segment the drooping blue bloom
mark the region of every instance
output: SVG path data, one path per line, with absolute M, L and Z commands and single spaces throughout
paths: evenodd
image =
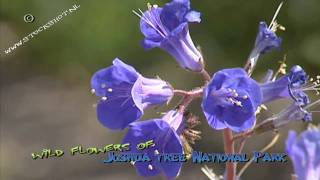
M 301 103 L 297 102 L 293 102 L 292 104 L 285 108 L 280 112 L 265 120 L 255 127 L 256 131 L 264 132 L 271 129 L 278 129 L 283 126 L 289 124 L 290 122 L 299 121 L 303 120 L 304 122 L 308 122 L 312 121 L 312 113 L 318 111 L 313 111 L 312 109 L 320 104 L 320 99 L 318 99 L 305 106 L 302 106 Z
M 273 124 L 275 128 L 278 128 L 289 123 L 290 122 L 300 120 L 306 121 L 307 122 L 312 121 L 312 113 L 310 112 L 305 108 L 301 107 L 301 106 L 299 103 L 295 102 L 291 104 L 291 105 L 287 107 L 278 114 L 270 118 L 273 120 Z
M 256 81 L 250 78 L 246 72 L 241 68 L 234 68 L 232 69 L 226 69 L 219 71 L 215 73 L 212 80 L 204 90 L 204 94 L 202 104 L 202 108 L 207 119 L 211 127 L 218 130 L 222 129 L 229 128 L 236 132 L 244 131 L 249 129 L 253 127 L 255 123 L 256 119 L 255 112 L 260 104 L 261 104 L 262 96 L 260 88 Z
M 276 35 L 275 30 L 276 29 L 269 28 L 265 22 L 260 22 L 259 27 L 259 31 L 256 38 L 255 42 L 254 47 L 251 52 L 249 56 L 249 61 L 247 61 L 251 64 L 247 64 L 251 69 L 255 66 L 260 55 L 262 55 L 271 51 L 275 49 L 280 48 L 282 41 L 282 39 Z
M 203 68 L 203 59 L 201 54 L 194 44 L 190 36 L 189 31 L 188 22 L 199 22 L 201 21 L 199 12 L 193 11 L 191 9 L 189 0 L 173 0 L 172 2 L 168 3 L 163 7 L 154 6 L 150 6 L 148 10 L 141 15 L 137 14 L 141 19 L 140 24 L 140 28 L 145 37 L 142 44 L 144 48 L 148 50 L 153 48 L 158 47 L 166 51 L 174 57 L 181 67 L 190 70 L 200 72 Z
M 320 158 L 319 154 L 320 150 L 320 128 L 311 128 L 301 133 L 300 137 L 297 137 L 296 132 L 292 131 L 289 132 L 288 138 L 286 142 L 286 150 L 293 163 L 295 172 L 299 180 L 320 180 Z
M 103 125 L 111 129 L 122 129 L 128 126 L 128 124 L 140 118 L 143 114 L 144 109 L 152 105 L 157 105 L 165 103 L 171 99 L 173 95 L 173 90 L 169 84 L 159 79 L 152 79 L 146 78 L 141 75 L 132 67 L 124 63 L 120 59 L 115 59 L 112 66 L 97 71 L 92 77 L 91 82 L 92 89 L 95 94 L 101 98 L 97 107 L 97 114 L 98 118 Z
M 182 162 L 168 162 L 158 161 L 157 156 L 163 153 L 172 153 L 183 154 L 183 146 L 179 136 L 181 132 L 182 124 L 184 118 L 182 114 L 176 111 L 170 111 L 161 119 L 155 119 L 144 121 L 130 123 L 129 127 L 130 127 L 122 143 L 130 143 L 131 149 L 126 153 L 147 153 L 151 161 L 149 162 L 133 162 L 139 175 L 146 177 L 155 176 L 160 174 L 164 174 L 169 180 L 178 176 L 181 170 Z M 138 150 L 136 147 L 138 143 L 150 141 L 148 140 L 153 140 L 155 146 L 142 150 Z
M 309 77 L 306 73 L 300 66 L 296 65 L 297 66 L 293 66 L 288 74 L 281 77 L 278 80 L 265 83 L 261 85 L 261 89 L 263 94 L 263 103 L 267 103 L 278 99 L 285 98 L 291 98 L 301 106 L 304 106 L 310 103 L 309 97 L 308 96 L 304 91 L 312 90 L 316 90 L 319 85 L 315 81 L 315 84 L 309 85 L 308 81 Z

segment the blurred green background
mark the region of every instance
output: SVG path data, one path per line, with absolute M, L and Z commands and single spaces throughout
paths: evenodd
M 68 154 L 58 159 L 32 160 L 30 153 L 47 148 L 68 149 L 77 145 L 102 147 L 107 144 L 120 142 L 125 132 L 105 129 L 96 119 L 94 104 L 97 98 L 90 94 L 90 77 L 96 70 L 110 65 L 112 60 L 117 57 L 134 66 L 140 72 L 149 78 L 157 75 L 171 83 L 174 87 L 188 90 L 203 84 L 200 75 L 181 70 L 172 57 L 159 49 L 145 52 L 139 44 L 143 37 L 139 29 L 139 19 L 130 11 L 140 8 L 145 11 L 147 2 L 162 5 L 169 1 L 121 0 L 64 1 L 34 0 L 1 0 L 0 24 L 1 36 L 1 150 L 1 179 L 7 180 L 24 179 L 143 179 L 135 174 L 135 170 L 130 164 L 117 164 L 107 165 L 102 163 L 103 155 L 81 155 L 72 157 Z M 205 58 L 207 70 L 211 73 L 223 68 L 243 66 L 255 40 L 259 21 L 263 20 L 269 23 L 280 1 L 246 0 L 239 1 L 233 0 L 192 0 L 192 7 L 202 13 L 202 24 L 192 24 L 190 28 L 195 44 L 200 45 Z M 287 53 L 287 63 L 289 67 L 295 64 L 302 65 L 312 77 L 320 73 L 320 0 L 287 0 L 278 16 L 278 22 L 286 27 L 286 32 L 276 32 L 284 41 L 281 50 L 262 56 L 253 77 L 261 79 L 267 69 L 277 69 L 279 60 Z M 203 123 L 199 128 L 203 133 L 203 137 L 193 148 L 198 151 L 223 152 L 221 132 L 209 128 L 199 107 L 200 99 L 192 103 L 190 110 L 201 117 Z M 289 162 L 282 164 L 254 164 L 247 170 L 242 179 L 289 179 L 293 169 Z M 80 5 L 79 9 L 68 15 L 9 54 L 3 53 L 6 49 L 74 5 Z M 179 179 L 208 179 L 200 170 L 200 165 L 188 163 L 183 168 Z M 245 153 L 260 149 L 271 140 L 272 134 L 268 133 L 249 140 L 245 148 Z M 283 152 L 288 128 L 303 130 L 307 125 L 296 121 L 281 131 L 281 139 L 271 152 Z M 143 119 L 158 117 L 159 113 L 174 107 L 178 100 L 176 97 L 169 106 L 148 110 Z M 268 112 L 262 114 L 259 119 L 264 118 L 280 111 L 282 107 L 286 106 L 288 102 L 282 101 L 271 105 Z M 207 164 L 216 174 L 223 174 L 224 164 Z M 30 13 L 37 19 L 32 23 L 24 23 L 23 16 Z M 319 122 L 319 114 L 314 114 L 315 123 Z

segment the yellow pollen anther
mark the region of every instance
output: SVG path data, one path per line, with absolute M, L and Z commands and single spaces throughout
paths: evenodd
M 283 31 L 287 30 L 286 29 L 284 26 L 280 25 L 279 24 L 279 29 Z
M 260 105 L 262 109 L 267 110 L 268 108 L 263 104 L 261 105 Z

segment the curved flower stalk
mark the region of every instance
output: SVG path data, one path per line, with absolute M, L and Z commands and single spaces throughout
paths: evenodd
M 309 97 L 306 92 L 311 91 L 315 91 L 319 95 L 320 85 L 319 81 L 320 77 L 318 76 L 316 80 L 312 78 L 309 79 L 309 77 L 303 69 L 300 66 L 296 65 L 291 68 L 289 73 L 272 82 L 268 82 L 260 86 L 263 94 L 263 103 L 267 103 L 278 99 L 285 98 L 291 98 L 301 106 L 305 106 L 310 103 Z
M 188 22 L 199 22 L 201 21 L 199 12 L 193 11 L 191 9 L 189 0 L 174 0 L 171 2 L 166 4 L 163 8 L 156 5 L 153 6 L 149 5 L 149 9 L 145 12 L 140 11 L 141 15 L 135 11 L 133 12 L 141 18 L 140 25 L 141 32 L 144 34 L 145 38 L 142 43 L 144 48 L 148 50 L 153 48 L 158 47 L 162 49 L 170 54 L 174 57 L 181 67 L 189 70 L 199 72 L 203 70 L 203 59 L 201 54 L 194 44 L 190 36 L 189 31 Z
M 320 158 L 319 154 L 320 150 L 320 129 L 313 127 L 301 133 L 299 137 L 297 137 L 297 133 L 293 131 L 290 131 L 286 142 L 286 150 L 293 163 L 296 176 L 297 176 L 298 180 L 320 180 Z
M 122 129 L 128 126 L 128 124 L 140 118 L 143 114 L 144 109 L 152 105 L 159 105 L 167 102 L 173 97 L 173 89 L 168 83 L 159 79 L 152 79 L 146 78 L 141 75 L 132 67 L 124 63 L 120 59 L 115 59 L 112 66 L 97 71 L 93 76 L 91 80 L 92 91 L 99 97 L 101 98 L 97 107 L 97 114 L 98 118 L 103 125 L 111 129 Z
M 129 142 L 132 147 L 136 147 L 139 143 L 148 141 L 153 140 L 155 145 L 152 147 L 141 151 L 136 148 L 132 148 L 128 153 L 147 153 L 151 161 L 149 162 L 133 162 L 139 175 L 146 177 L 155 176 L 160 174 L 164 174 L 169 180 L 178 176 L 181 170 L 182 162 L 159 162 L 157 159 L 157 155 L 161 155 L 163 153 L 172 153 L 183 154 L 183 145 L 179 137 L 182 133 L 183 125 L 184 118 L 182 114 L 177 111 L 172 110 L 167 113 L 162 119 L 155 119 L 144 121 L 131 123 L 129 126 L 129 129 L 123 141 L 125 143 Z
M 251 128 L 255 125 L 256 119 L 255 112 L 260 104 L 262 100 L 262 96 L 260 88 L 256 81 L 250 78 L 245 71 L 241 68 L 234 68 L 232 69 L 226 69 L 219 71 L 213 75 L 212 80 L 205 89 L 202 104 L 202 108 L 210 126 L 215 129 L 219 130 L 229 128 L 235 132 L 239 132 L 247 130 Z
M 276 35 L 276 33 L 277 29 L 281 29 L 284 30 L 284 27 L 279 24 L 276 22 L 276 18 L 282 6 L 282 2 L 275 13 L 273 19 L 268 27 L 267 23 L 262 21 L 259 24 L 259 31 L 257 35 L 253 49 L 252 49 L 250 54 L 246 65 L 245 68 L 249 75 L 251 75 L 257 63 L 259 56 L 272 51 L 272 50 L 280 48 L 282 41 L 282 39 Z

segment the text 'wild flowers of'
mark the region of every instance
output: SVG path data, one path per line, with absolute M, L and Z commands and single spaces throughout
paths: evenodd
M 158 78 L 147 78 L 143 76 L 133 67 L 116 58 L 112 65 L 96 72 L 91 79 L 92 92 L 98 96 L 97 114 L 98 120 L 107 128 L 115 130 L 128 129 L 122 143 L 129 143 L 135 146 L 142 142 L 152 139 L 154 144 L 151 148 L 145 149 L 141 152 L 148 154 L 151 160 L 146 162 L 132 162 L 139 175 L 146 177 L 161 175 L 168 179 L 177 178 L 183 169 L 183 162 L 159 162 L 155 160 L 157 155 L 163 153 L 174 153 L 191 155 L 193 150 L 191 146 L 200 140 L 201 131 L 193 129 L 200 123 L 199 117 L 190 113 L 188 107 L 196 99 L 202 99 L 201 107 L 203 112 L 203 121 L 210 126 L 212 130 L 223 131 L 225 153 L 241 152 L 247 140 L 252 136 L 276 130 L 294 121 L 301 120 L 308 122 L 312 121 L 312 114 L 316 112 L 312 109 L 320 103 L 319 96 L 320 75 L 311 78 L 301 66 L 295 64 L 286 75 L 286 64 L 282 62 L 278 71 L 274 75 L 272 70 L 268 70 L 267 76 L 262 83 L 251 77 L 260 56 L 275 49 L 280 49 L 283 40 L 275 34 L 277 29 L 286 30 L 283 26 L 277 23 L 276 19 L 282 5 L 280 4 L 269 26 L 264 21 L 260 22 L 256 40 L 244 67 L 235 67 L 224 69 L 211 73 L 206 70 L 204 57 L 196 46 L 191 38 L 188 24 L 192 22 L 201 23 L 200 12 L 192 10 L 190 0 L 173 0 L 162 7 L 148 4 L 146 11 L 133 11 L 140 19 L 140 29 L 144 37 L 142 41 L 143 48 L 147 50 L 158 47 L 171 55 L 182 68 L 200 75 L 204 78 L 205 83 L 200 87 L 196 87 L 189 91 L 174 88 L 167 82 Z M 287 150 L 294 163 L 295 172 L 299 179 L 307 179 L 312 176 L 311 180 L 320 178 L 319 162 L 316 158 L 315 152 L 319 152 L 319 130 L 307 130 L 298 140 L 294 133 L 290 133 L 287 143 Z M 286 99 L 290 101 L 283 109 L 269 117 L 261 120 L 259 114 L 268 107 L 269 104 L 280 99 Z M 222 179 L 231 180 L 239 179 L 251 162 L 246 165 L 237 173 L 237 163 L 226 163 L 226 168 Z M 152 106 L 161 106 L 169 106 L 165 115 L 148 120 L 140 120 L 143 116 L 145 110 Z M 220 177 L 207 167 L 202 170 L 209 178 Z M 170 100 L 175 96 L 181 97 L 179 104 L 171 105 Z M 138 153 L 139 150 L 133 148 L 126 153 Z M 275 144 L 277 135 L 270 143 Z M 238 149 L 234 148 L 236 143 L 240 145 Z M 311 151 L 305 146 L 311 146 Z M 315 96 L 310 95 L 313 91 Z

